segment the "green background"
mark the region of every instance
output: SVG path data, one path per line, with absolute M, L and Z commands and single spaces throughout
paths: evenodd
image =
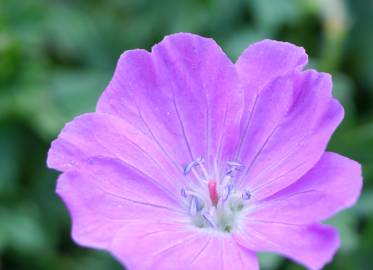
M 9 270 L 33 269 L 49 270 L 122 269 L 108 254 L 78 247 L 69 239 L 70 221 L 65 208 L 54 192 L 57 173 L 46 168 L 45 160 L 50 143 L 65 123 L 78 114 L 93 110 L 98 97 L 110 79 L 118 57 L 125 50 L 135 48 L 149 48 L 167 34 L 181 31 L 192 32 L 213 37 L 234 61 L 244 48 L 254 41 L 267 38 L 289 41 L 304 47 L 310 55 L 310 66 L 334 74 L 334 93 L 346 107 L 346 118 L 332 139 L 328 148 L 357 160 L 363 164 L 365 182 L 364 192 L 357 206 L 340 214 L 330 221 L 338 227 L 342 236 L 342 246 L 334 260 L 326 269 L 350 270 L 372 269 L 369 264 L 373 265 L 373 37 L 373 1 L 369 0 L 206 0 L 202 1 L 150 0 L 70 0 L 0 0 L 0 269 Z M 261 256 L 263 269 L 304 269 L 291 262 L 272 255 Z

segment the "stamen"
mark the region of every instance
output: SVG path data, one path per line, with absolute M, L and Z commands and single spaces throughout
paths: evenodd
M 232 179 L 231 175 L 225 175 L 222 180 L 221 185 L 224 187 L 229 184 L 232 183 Z
M 202 165 L 202 162 L 204 162 L 203 158 L 202 161 L 200 163 L 200 167 L 205 178 L 205 179 L 209 179 L 209 175 L 205 167 L 205 166 Z
M 215 180 L 210 180 L 208 183 L 209 194 L 210 196 L 211 201 L 214 206 L 217 206 L 217 204 L 219 200 L 219 196 L 217 190 L 217 184 Z
M 202 157 L 198 157 L 198 158 L 189 163 L 184 169 L 183 171 L 184 175 L 188 175 L 191 171 L 192 172 L 199 184 L 200 183 L 207 183 L 207 179 L 209 178 L 207 171 L 203 165 L 204 160 Z M 200 169 L 200 171 L 194 170 L 195 167 L 197 167 L 197 165 Z
M 185 189 L 183 187 L 181 190 L 181 196 L 185 198 L 187 198 L 187 194 Z
M 232 167 L 242 167 L 243 165 L 241 163 L 234 161 L 227 161 L 227 164 Z
M 251 199 L 251 193 L 249 191 L 245 191 L 242 195 L 242 199 L 244 200 L 248 200 Z
M 234 187 L 232 183 L 230 183 L 226 185 L 224 189 L 223 198 L 223 202 L 225 202 L 229 197 Z
M 226 175 L 231 175 L 237 171 L 240 171 L 242 169 L 243 165 L 241 163 L 234 161 L 228 161 L 227 164 L 229 167 L 229 168 L 226 173 Z
M 197 170 L 192 170 L 193 175 L 194 175 L 199 182 L 200 183 L 207 183 L 207 181 L 202 178 L 196 171 Z
M 200 157 L 195 160 L 194 160 L 191 162 L 186 166 L 185 167 L 183 173 L 184 171 L 184 175 L 185 175 L 189 174 L 192 169 L 197 166 L 198 166 L 204 161 L 202 157 Z
M 180 195 L 184 202 L 187 208 L 186 210 L 191 219 L 192 224 L 199 228 L 212 228 L 229 234 L 236 227 L 235 223 L 238 222 L 242 209 L 248 205 L 245 201 L 252 199 L 252 190 L 248 191 L 245 190 L 237 191 L 235 183 L 236 172 L 241 170 L 244 166 L 238 162 L 234 161 L 228 161 L 225 175 L 218 168 L 217 161 L 214 162 L 215 170 L 210 172 L 206 170 L 203 157 L 199 157 L 191 162 L 184 168 L 183 173 L 194 182 L 180 189 Z
M 217 228 L 217 226 L 215 222 L 211 216 L 209 216 L 211 215 L 207 213 L 203 213 L 202 215 L 205 220 L 209 225 L 210 226 L 214 228 Z
M 200 204 L 199 200 L 195 197 L 194 196 L 191 198 L 190 207 L 190 213 L 192 216 L 196 216 L 199 211 L 202 210 L 201 204 Z
M 181 196 L 184 198 L 188 198 L 189 196 L 193 196 L 202 201 L 203 201 L 203 195 L 199 193 L 192 190 L 187 189 L 183 188 L 181 190 Z

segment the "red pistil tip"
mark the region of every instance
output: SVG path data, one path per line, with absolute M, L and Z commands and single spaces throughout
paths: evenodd
M 219 196 L 217 192 L 217 184 L 215 180 L 210 180 L 208 183 L 209 194 L 210 196 L 211 201 L 214 206 L 218 206 L 217 205 L 219 199 Z

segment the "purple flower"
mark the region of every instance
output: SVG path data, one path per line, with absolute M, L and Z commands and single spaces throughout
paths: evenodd
M 96 112 L 82 115 L 67 124 L 51 147 L 48 158 L 48 166 L 63 172 L 58 181 L 57 192 L 67 206 L 72 216 L 72 236 L 77 243 L 84 246 L 108 250 L 122 263 L 130 269 L 142 270 L 195 269 L 253 270 L 259 269 L 256 252 L 274 252 L 290 258 L 311 269 L 319 269 L 332 259 L 339 245 L 338 231 L 320 222 L 356 202 L 362 186 L 361 168 L 358 163 L 343 156 L 324 151 L 329 139 L 343 117 L 343 108 L 331 95 L 332 84 L 330 75 L 312 70 L 302 71 L 308 60 L 304 49 L 285 42 L 266 40 L 254 44 L 246 49 L 234 65 L 213 40 L 190 34 L 183 33 L 169 36 L 153 47 L 152 51 L 138 50 L 127 51 L 121 57 L 112 80 L 98 102 Z

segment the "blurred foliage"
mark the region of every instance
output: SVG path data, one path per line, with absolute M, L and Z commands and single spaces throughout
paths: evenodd
M 369 0 L 188 0 L 181 1 L 170 0 L 0 0 L 0 269 L 12 270 L 31 269 L 52 270 L 57 269 L 122 269 L 107 253 L 83 249 L 72 243 L 69 236 L 70 222 L 64 207 L 54 193 L 56 173 L 47 169 L 45 163 L 49 143 L 68 120 L 81 113 L 94 110 L 96 100 L 109 81 L 117 60 L 123 50 L 135 48 L 149 48 L 167 34 L 180 31 L 197 33 L 214 38 L 234 60 L 247 45 L 259 39 L 270 38 L 289 41 L 305 47 L 310 56 L 310 66 L 332 73 L 334 78 L 334 93 L 345 105 L 346 119 L 333 138 L 329 148 L 357 160 L 363 164 L 365 181 L 364 193 L 357 206 L 337 216 L 330 222 L 339 228 L 342 238 L 342 247 L 335 259 L 326 269 L 337 270 L 372 269 L 373 233 L 373 78 L 373 2 Z M 283 269 L 288 270 L 303 269 L 289 261 L 274 255 L 266 254 L 261 257 L 263 269 L 272 270 Z

